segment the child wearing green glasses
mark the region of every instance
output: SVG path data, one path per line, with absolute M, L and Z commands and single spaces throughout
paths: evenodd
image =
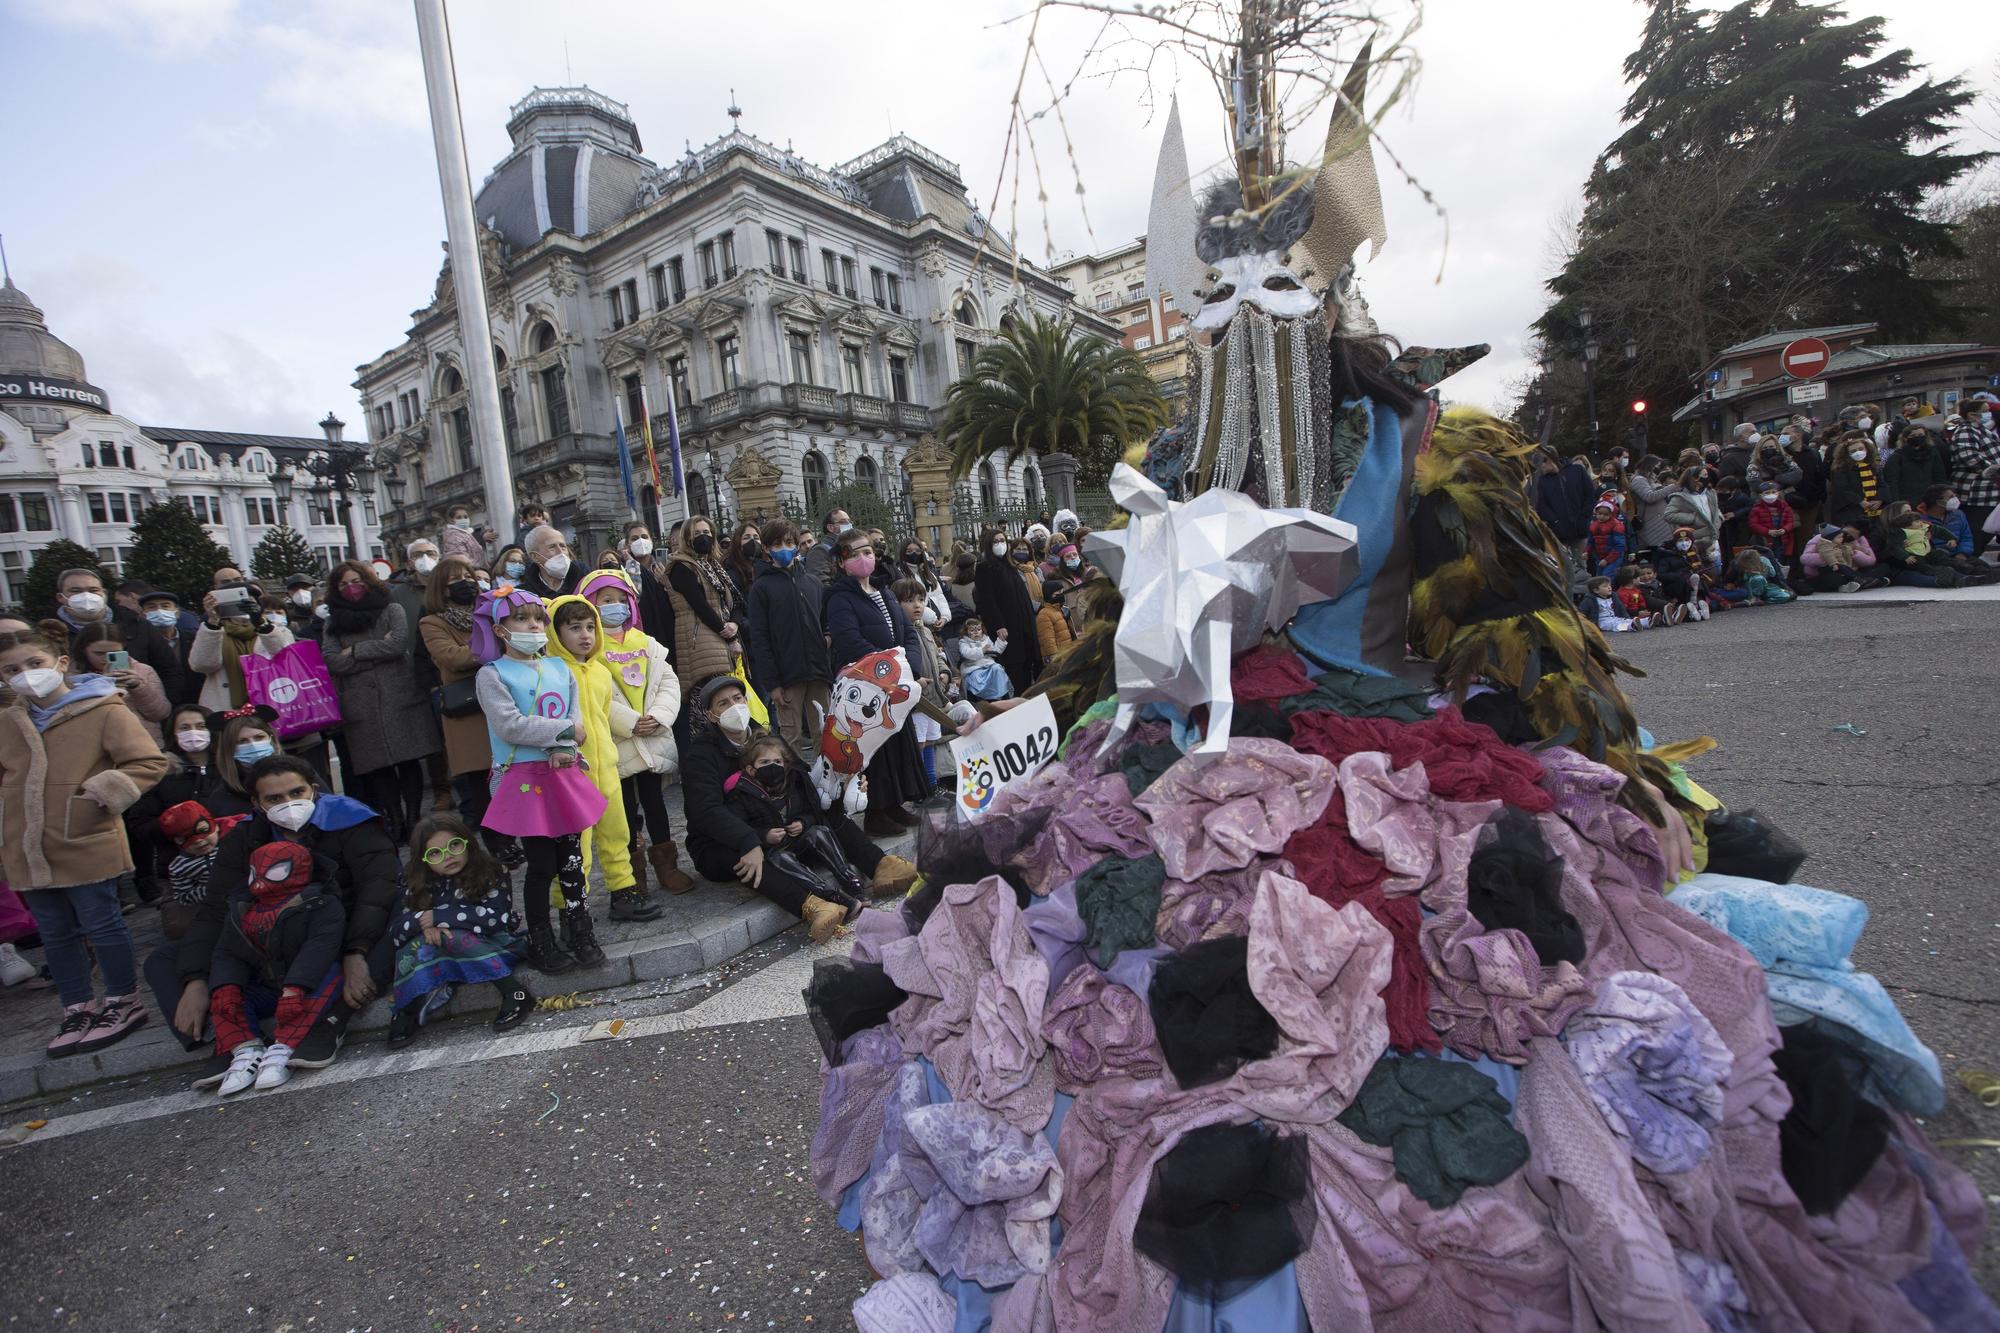
M 521 923 L 513 911 L 505 871 L 462 820 L 450 814 L 435 814 L 421 820 L 412 832 L 404 911 L 391 930 L 397 964 L 387 1045 L 396 1050 L 414 1040 L 419 1028 L 449 1000 L 456 985 L 489 982 L 498 989 L 501 1005 L 492 1027 L 503 1031 L 521 1022 L 535 1002 L 514 971 L 520 956 Z

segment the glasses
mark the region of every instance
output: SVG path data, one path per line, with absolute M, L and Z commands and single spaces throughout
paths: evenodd
M 424 851 L 422 858 L 425 863 L 432 865 L 440 864 L 444 860 L 464 854 L 468 847 L 467 839 L 455 837 L 440 847 L 433 847 Z

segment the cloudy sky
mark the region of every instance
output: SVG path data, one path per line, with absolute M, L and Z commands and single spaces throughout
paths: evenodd
M 327 408 L 359 424 L 352 368 L 396 344 L 437 277 L 443 226 L 411 6 L 392 0 L 0 0 L 0 34 L 10 52 L 0 106 L 10 157 L 0 219 L 13 274 L 125 415 L 156 424 L 308 434 Z M 649 155 L 662 162 L 725 131 L 732 88 L 747 129 L 824 165 L 854 156 L 901 130 L 961 164 L 979 202 L 991 198 L 1022 48 L 1024 0 L 762 0 L 732 5 L 596 0 L 459 0 L 452 21 L 471 158 L 479 176 L 505 153 L 507 107 L 533 86 L 583 82 L 630 105 Z M 1414 44 L 1424 63 L 1419 85 L 1384 127 L 1390 145 L 1446 211 L 1443 219 L 1384 165 L 1391 243 L 1364 278 L 1383 327 L 1418 343 L 1492 342 L 1495 354 L 1449 386 L 1461 400 L 1496 402 L 1525 365 L 1526 326 L 1540 310 L 1555 218 L 1574 203 L 1594 155 L 1617 131 L 1621 62 L 1635 41 L 1644 9 L 1624 0 L 1430 0 Z M 1030 255 L 1112 246 L 1142 231 L 1162 108 L 1134 75 L 1079 82 L 1066 116 L 1086 194 L 1079 202 L 1053 125 L 1040 136 L 1051 204 L 1045 217 L 1030 178 L 1012 225 Z M 1983 0 L 1872 0 L 1888 17 L 1888 34 L 1942 74 L 1966 74 L 1991 87 L 2000 45 L 1968 58 L 1967 34 L 1990 29 Z M 1195 161 L 1220 153 L 1211 93 L 1196 71 L 1157 68 L 1152 92 L 1180 92 Z M 1052 74 L 1066 79 L 1095 24 L 1060 14 L 1042 25 Z M 993 212 L 1008 224 L 1011 181 Z

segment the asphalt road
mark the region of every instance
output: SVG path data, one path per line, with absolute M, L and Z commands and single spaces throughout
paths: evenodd
M 807 1157 L 817 1103 L 816 1047 L 808 1025 L 783 1005 L 807 959 L 789 935 L 678 994 L 630 993 L 587 1013 L 537 1016 L 528 1031 L 552 1032 L 615 1014 L 647 1024 L 714 1024 L 551 1050 L 488 1054 L 482 1025 L 461 1022 L 418 1046 L 424 1060 L 383 1060 L 379 1039 L 342 1057 L 342 1083 L 307 1074 L 286 1093 L 184 1111 L 177 1083 L 142 1081 L 55 1100 L 24 1115 L 102 1114 L 118 1123 L 0 1152 L 0 1250 L 10 1261 L 0 1288 L 0 1322 L 98 1329 L 391 1330 L 848 1328 L 848 1305 L 869 1280 L 859 1248 L 812 1192 Z M 2000 906 L 1994 894 L 2000 808 L 1992 649 L 2000 639 L 2000 603 L 1771 608 L 1618 641 L 1651 674 L 1632 685 L 1643 718 L 1663 739 L 1709 734 L 1723 745 L 1693 764 L 1697 777 L 1731 804 L 1759 807 L 1812 849 L 1802 880 L 1861 896 L 1874 913 L 1855 962 L 1880 976 L 1951 1072 L 1964 1063 L 2000 1072 Z M 2000 1110 L 1981 1109 L 1953 1080 L 1950 1109 L 1928 1127 L 1935 1138 L 2000 1138 Z M 1990 1196 L 2000 1196 L 2000 1151 L 1954 1147 Z M 1988 1290 L 2000 1290 L 2000 1262 L 1982 1266 Z

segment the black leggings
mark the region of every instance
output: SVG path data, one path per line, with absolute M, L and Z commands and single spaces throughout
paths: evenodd
M 373 770 L 357 779 L 365 794 L 364 799 L 383 814 L 400 844 L 423 815 L 428 781 L 423 760 L 416 759 Z
M 767 856 L 757 892 L 794 915 L 800 914 L 806 897 L 823 895 L 823 886 L 816 880 L 802 879 L 781 869 Z M 872 878 L 885 855 L 853 822 L 842 815 L 830 815 L 825 822 L 849 860 L 864 878 Z M 699 851 L 690 846 L 691 857 L 703 878 L 724 883 L 736 882 L 735 864 L 738 858 L 721 845 L 704 842 Z
M 587 882 L 582 863 L 580 834 L 572 834 L 559 837 L 523 837 L 519 840 L 527 859 L 523 893 L 524 912 L 529 929 L 548 929 L 550 925 L 550 891 L 552 882 L 559 882 L 566 902 L 570 907 L 582 907 L 587 893 Z
M 642 771 L 622 779 L 621 785 L 628 827 L 634 840 L 639 837 L 642 808 L 647 838 L 654 844 L 671 843 L 673 835 L 664 798 L 662 775 L 649 771 Z

